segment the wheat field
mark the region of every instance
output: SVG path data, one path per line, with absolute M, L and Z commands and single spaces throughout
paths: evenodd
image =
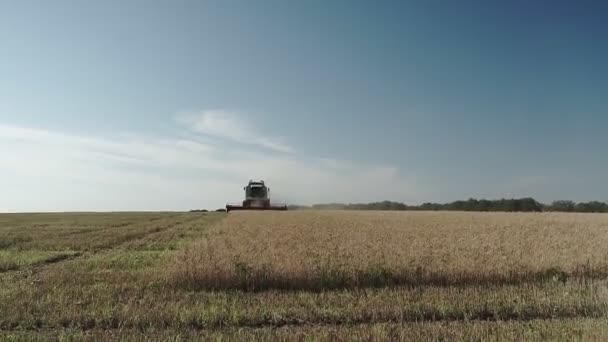
M 454 340 L 500 341 L 543 340 L 608 340 L 608 251 L 607 247 L 608 215 L 428 212 L 291 211 L 287 212 L 58 214 L 20 214 L 0 215 L 0 318 L 0 341 L 77 341 L 130 340 L 140 341 L 223 340 L 410 340 L 421 341 Z
M 555 278 L 559 280 L 605 278 L 608 272 L 608 216 L 575 214 L 402 212 L 301 211 L 295 212 L 233 213 L 210 231 L 205 238 L 194 243 L 179 256 L 171 278 L 179 283 L 197 288 L 236 288 L 255 290 L 271 288 L 286 289 L 317 289 L 399 285 L 466 285 L 507 284 L 537 281 Z

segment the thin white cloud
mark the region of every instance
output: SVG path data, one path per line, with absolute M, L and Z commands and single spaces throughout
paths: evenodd
M 229 140 L 239 143 L 249 145 L 253 145 L 280 152 L 287 153 L 293 153 L 294 149 L 279 138 L 271 136 L 266 132 L 261 131 L 249 120 L 247 120 L 247 116 L 233 111 L 221 110 L 208 110 L 196 113 L 186 113 L 182 114 L 179 121 L 187 125 L 194 131 L 210 136 Z
M 338 201 L 358 202 L 388 199 L 397 200 L 414 200 L 418 192 L 411 182 L 407 182 L 394 167 L 354 163 L 347 161 L 299 155 L 295 153 L 265 153 L 242 144 L 240 148 L 222 148 L 205 144 L 190 138 L 174 137 L 157 138 L 143 135 L 113 136 L 85 136 L 62 132 L 0 124 L 0 185 L 3 194 L 0 198 L 0 208 L 10 211 L 99 210 L 182 210 L 194 208 L 217 208 L 228 202 L 241 201 L 242 187 L 249 179 L 265 179 L 271 187 L 274 201 L 303 204 Z

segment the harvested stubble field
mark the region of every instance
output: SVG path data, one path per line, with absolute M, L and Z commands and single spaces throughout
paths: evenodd
M 171 213 L 61 214 L 32 214 L 0 215 L 0 305 L 0 340 L 100 340 L 121 338 L 131 340 L 230 339 L 282 340 L 389 339 L 420 340 L 456 339 L 477 340 L 608 340 L 608 221 L 608 215 L 565 214 L 296 211 L 290 212 L 238 212 L 227 214 Z

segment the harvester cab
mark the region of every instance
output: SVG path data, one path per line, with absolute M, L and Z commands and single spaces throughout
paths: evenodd
M 236 204 L 226 204 L 226 211 L 229 212 L 235 210 L 287 210 L 287 205 L 270 205 L 270 189 L 265 184 L 263 180 L 255 181 L 250 180 L 247 186 L 244 187 L 245 194 L 245 198 L 242 203 L 242 205 Z

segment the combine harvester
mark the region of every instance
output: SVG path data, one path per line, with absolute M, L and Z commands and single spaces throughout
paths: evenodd
M 261 179 L 259 182 L 250 180 L 247 186 L 244 187 L 245 193 L 245 198 L 241 204 L 226 204 L 226 211 L 229 212 L 235 210 L 275 210 L 286 211 L 287 207 L 285 204 L 281 205 L 270 205 L 270 195 L 269 197 L 270 190 Z

